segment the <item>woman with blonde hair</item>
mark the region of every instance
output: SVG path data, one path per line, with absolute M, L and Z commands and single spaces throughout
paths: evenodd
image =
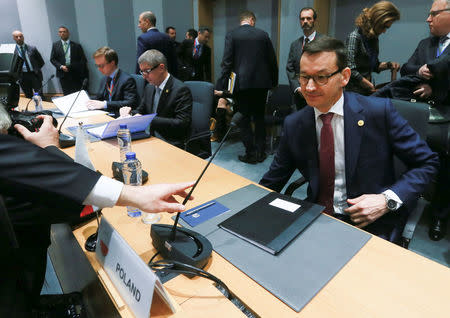
M 400 66 L 398 62 L 380 62 L 378 58 L 379 52 L 379 42 L 378 37 L 389 29 L 394 22 L 400 19 L 400 12 L 394 4 L 388 1 L 379 1 L 371 7 L 363 9 L 359 16 L 355 20 L 356 29 L 349 34 L 346 41 L 348 62 L 351 72 L 351 77 L 349 83 L 346 88 L 347 91 L 353 91 L 365 95 L 370 95 L 375 91 L 375 87 L 372 81 L 372 72 L 380 72 L 386 70 L 398 70 Z

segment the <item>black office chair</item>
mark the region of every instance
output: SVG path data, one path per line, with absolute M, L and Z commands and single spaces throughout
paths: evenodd
M 273 154 L 274 150 L 275 139 L 280 135 L 280 131 L 284 121 L 285 117 L 292 113 L 295 109 L 295 105 L 292 104 L 291 94 L 289 85 L 280 85 L 269 92 L 266 107 L 265 124 L 268 131 L 269 141 L 269 153 Z
M 183 83 L 190 89 L 193 99 L 191 130 L 190 136 L 185 144 L 185 150 L 199 157 L 204 159 L 211 156 L 210 127 L 210 120 L 214 95 L 214 85 L 208 82 L 196 81 L 187 81 Z
M 428 104 L 420 103 L 414 103 L 406 101 L 393 99 L 392 103 L 402 117 L 406 119 L 410 125 L 420 136 L 424 141 L 426 138 L 427 124 L 429 116 L 429 109 Z M 416 227 L 420 219 L 424 209 L 428 202 L 421 196 L 417 201 L 414 209 L 410 212 L 402 234 L 402 246 L 408 248 L 410 242 L 413 236 Z M 288 185 L 285 191 L 286 195 L 292 196 L 295 190 L 307 183 L 303 176 Z M 406 167 L 401 160 L 394 156 L 394 165 L 397 179 L 406 171 Z
M 144 93 L 144 89 L 146 84 L 146 80 L 139 74 L 130 74 L 135 81 L 138 95 L 138 99 L 137 104 L 138 106 L 142 100 Z

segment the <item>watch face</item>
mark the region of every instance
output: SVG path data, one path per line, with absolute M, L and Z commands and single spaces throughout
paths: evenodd
M 387 206 L 389 210 L 393 210 L 395 209 L 397 205 L 395 201 L 391 199 L 390 198 L 387 202 Z

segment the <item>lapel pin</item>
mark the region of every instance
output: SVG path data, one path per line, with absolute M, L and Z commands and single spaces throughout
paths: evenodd
M 167 89 L 166 88 L 165 93 L 169 93 L 169 90 Z
M 362 120 L 360 120 L 357 122 L 358 126 L 362 127 L 364 125 L 364 121 Z

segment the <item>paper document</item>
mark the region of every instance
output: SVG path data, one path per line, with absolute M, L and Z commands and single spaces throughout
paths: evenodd
M 156 114 L 149 114 L 141 116 L 134 116 L 123 118 L 119 118 L 99 126 L 92 127 L 87 129 L 87 132 L 92 135 L 101 139 L 111 138 L 117 136 L 117 132 L 120 128 L 120 124 L 126 124 L 128 128 L 132 134 L 138 132 L 145 131 L 148 127 L 153 119 L 157 115 Z
M 72 113 L 72 110 L 71 112 L 69 116 L 69 117 L 74 118 L 78 118 L 87 117 L 104 114 L 108 113 L 106 111 L 98 110 L 90 110 L 86 111 L 83 111 L 75 113 Z
M 5 53 L 14 54 L 16 46 L 16 44 L 0 44 L 0 53 Z
M 228 82 L 228 91 L 232 94 L 234 90 L 236 79 L 236 74 L 235 72 L 231 72 Z
M 88 111 L 87 103 L 90 99 L 86 91 L 82 90 L 83 91 L 73 93 L 65 96 L 52 98 L 52 101 L 63 114 L 66 116 L 75 99 L 77 99 L 71 110 L 70 115 L 74 114 L 79 112 Z M 78 93 L 79 93 L 78 99 L 77 97 Z

